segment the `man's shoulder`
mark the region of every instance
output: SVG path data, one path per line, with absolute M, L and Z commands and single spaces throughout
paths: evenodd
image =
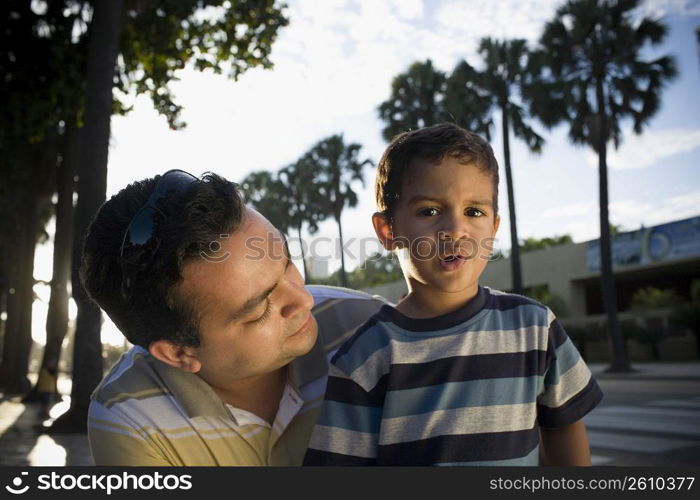
M 383 304 L 387 304 L 390 302 L 378 295 L 372 295 L 366 292 L 342 287 L 319 285 L 307 285 L 306 288 L 312 295 L 315 301 L 314 305 L 317 306 L 329 300 L 349 299 L 371 301 Z
M 360 291 L 337 287 L 310 285 L 307 288 L 314 298 L 315 302 L 312 311 L 318 324 L 321 340 L 324 344 L 327 352 L 331 351 L 336 348 L 371 317 L 385 305 L 389 303 L 386 299 Z
M 125 398 L 132 394 L 157 392 L 158 387 L 150 354 L 143 348 L 139 346 L 134 346 L 122 355 L 118 361 L 109 371 L 92 394 L 92 399 L 103 405 L 107 405 L 112 401 Z

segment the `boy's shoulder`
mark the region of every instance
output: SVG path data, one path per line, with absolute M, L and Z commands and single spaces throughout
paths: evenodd
M 505 292 L 487 287 L 484 287 L 488 292 L 489 297 L 485 307 L 489 309 L 492 314 L 502 315 L 506 315 L 510 317 L 518 318 L 522 321 L 534 321 L 542 326 L 549 325 L 555 319 L 554 314 L 549 307 L 534 299 L 515 293 Z

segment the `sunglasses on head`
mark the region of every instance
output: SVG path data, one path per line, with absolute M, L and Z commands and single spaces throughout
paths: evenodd
M 127 227 L 121 244 L 120 255 L 123 275 L 122 284 L 122 292 L 126 301 L 130 297 L 135 277 L 138 273 L 147 267 L 158 248 L 161 240 L 156 230 L 158 224 L 162 224 L 167 218 L 161 209 L 156 205 L 160 200 L 183 193 L 200 179 L 185 171 L 176 169 L 165 172 L 158 181 L 152 193 L 146 202 L 136 213 Z

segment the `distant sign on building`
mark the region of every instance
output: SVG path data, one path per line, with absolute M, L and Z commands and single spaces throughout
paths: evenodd
M 676 260 L 700 255 L 700 216 L 629 232 L 618 234 L 612 237 L 611 244 L 613 267 L 618 268 Z M 587 270 L 592 271 L 601 271 L 599 239 L 588 243 L 586 255 L 587 261 Z

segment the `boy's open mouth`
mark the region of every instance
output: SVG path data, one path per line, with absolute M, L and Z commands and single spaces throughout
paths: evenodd
M 440 265 L 443 270 L 450 271 L 455 270 L 462 266 L 467 261 L 467 257 L 457 254 L 449 254 L 439 258 Z

